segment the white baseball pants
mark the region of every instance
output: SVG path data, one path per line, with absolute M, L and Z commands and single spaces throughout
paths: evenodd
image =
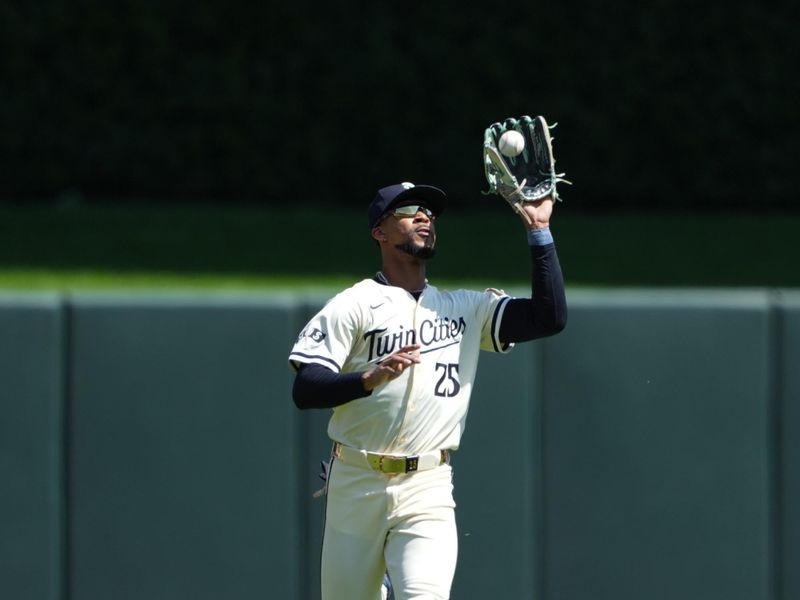
M 377 600 L 381 598 L 381 584 L 387 568 L 392 583 L 396 600 L 448 600 L 457 560 L 457 537 L 452 490 L 452 469 L 448 463 L 432 469 L 404 474 L 387 474 L 334 459 L 329 473 L 321 572 L 322 600 Z

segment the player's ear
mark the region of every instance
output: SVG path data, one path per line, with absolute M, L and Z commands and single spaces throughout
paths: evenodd
M 380 227 L 377 226 L 372 229 L 371 234 L 374 239 L 379 242 L 386 241 L 386 235 Z

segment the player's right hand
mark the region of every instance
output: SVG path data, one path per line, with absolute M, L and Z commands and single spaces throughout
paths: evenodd
M 376 366 L 362 374 L 362 380 L 365 391 L 370 391 L 398 377 L 409 367 L 420 362 L 420 357 L 419 350 L 422 346 L 418 344 L 412 344 L 401 348 L 396 352 L 383 359 Z

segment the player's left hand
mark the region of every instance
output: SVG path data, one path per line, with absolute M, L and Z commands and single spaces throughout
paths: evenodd
M 529 223 L 521 213 L 520 216 L 528 229 L 549 227 L 549 225 L 554 205 L 552 196 L 548 196 L 543 199 L 531 202 L 525 202 L 520 204 L 520 210 L 523 211 L 530 221 Z
M 552 201 L 558 200 L 557 183 L 571 183 L 563 178 L 564 173 L 556 173 L 550 130 L 556 125 L 549 126 L 542 116 L 531 117 L 524 116 L 518 119 L 509 118 L 491 125 L 484 131 L 484 167 L 486 179 L 489 185 L 489 192 L 501 195 L 522 218 L 530 229 L 546 226 L 552 209 Z M 510 154 L 507 148 L 504 153 L 500 150 L 502 138 L 513 131 L 520 138 L 522 146 Z M 540 213 L 539 223 L 534 222 L 530 210 L 525 207 L 534 204 L 533 214 Z M 550 199 L 545 203 L 540 201 Z M 540 206 L 545 210 L 539 211 Z

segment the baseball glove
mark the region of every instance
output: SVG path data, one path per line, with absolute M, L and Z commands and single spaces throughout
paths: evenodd
M 534 202 L 549 196 L 554 200 L 560 200 L 555 185 L 560 182 L 572 184 L 563 178 L 564 173 L 556 174 L 550 132 L 556 125 L 549 126 L 543 117 L 522 116 L 519 120 L 511 118 L 506 119 L 503 123 L 494 123 L 485 130 L 483 147 L 485 174 L 489 187 L 488 193 L 500 194 L 510 205 L 513 209 L 529 222 L 527 215 L 522 209 L 522 204 L 526 202 Z M 502 134 L 512 130 L 520 133 L 524 142 L 523 150 L 515 156 L 509 156 L 500 151 Z

